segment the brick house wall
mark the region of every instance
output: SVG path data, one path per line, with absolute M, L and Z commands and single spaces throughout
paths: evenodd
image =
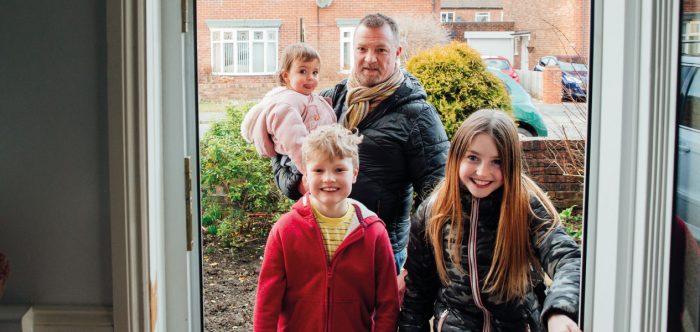
M 585 149 L 585 140 L 571 140 L 567 141 L 543 138 L 526 138 L 521 141 L 523 156 L 523 166 L 526 173 L 548 194 L 558 211 L 577 205 L 575 211 L 580 212 L 583 204 L 583 164 Z
M 684 13 L 695 12 L 699 12 L 700 10 L 700 3 L 699 3 L 695 0 L 683 0 L 682 3 L 682 10 Z
M 503 0 L 504 20 L 515 22 L 515 32 L 525 31 L 530 33 L 528 60 L 528 68 L 521 69 L 532 69 L 540 57 L 547 55 L 578 55 L 587 59 L 589 54 L 590 0 Z M 514 66 L 520 70 L 520 61 L 515 61 Z
M 212 75 L 211 34 L 207 21 L 216 20 L 279 20 L 281 24 L 278 31 L 278 61 L 285 46 L 299 41 L 301 32 L 300 19 L 303 19 L 304 41 L 316 48 L 321 56 L 321 71 L 318 91 L 331 86 L 347 76 L 347 72 L 340 71 L 340 30 L 337 20 L 358 21 L 366 14 L 380 12 L 389 16 L 408 15 L 433 15 L 439 19 L 440 0 L 392 0 L 370 1 L 334 0 L 330 6 L 322 9 L 317 7 L 315 1 L 275 0 L 251 1 L 197 0 L 197 51 L 199 99 L 213 101 L 259 99 L 269 90 L 277 85 L 274 75 Z
M 490 8 L 443 8 L 439 11 L 444 12 L 450 12 L 454 13 L 455 22 L 474 22 L 476 13 L 489 13 L 490 21 L 493 22 L 503 21 L 504 14 L 502 8 L 496 8 L 498 9 Z
M 514 22 L 495 22 L 458 22 L 442 23 L 446 30 L 447 29 L 449 33 L 451 38 L 456 41 L 460 41 L 465 42 L 464 33 L 466 31 L 513 31 L 514 27 Z

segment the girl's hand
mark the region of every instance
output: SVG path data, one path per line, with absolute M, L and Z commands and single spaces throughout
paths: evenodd
M 549 332 L 582 332 L 579 328 L 576 323 L 567 316 L 562 314 L 552 314 L 548 319 L 547 323 Z

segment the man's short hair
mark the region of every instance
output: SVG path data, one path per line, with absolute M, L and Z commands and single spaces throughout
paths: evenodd
M 367 15 L 361 19 L 358 26 L 362 25 L 369 28 L 377 28 L 381 27 L 386 24 L 389 25 L 390 28 L 394 37 L 394 41 L 397 46 L 400 42 L 399 27 L 395 20 L 383 14 L 379 13 L 374 13 Z
M 326 160 L 351 158 L 354 168 L 359 168 L 359 150 L 358 145 L 362 140 L 362 136 L 354 133 L 339 124 L 332 124 L 318 127 L 314 130 L 306 137 L 302 146 L 302 156 L 305 163 L 310 159 L 319 160 Z

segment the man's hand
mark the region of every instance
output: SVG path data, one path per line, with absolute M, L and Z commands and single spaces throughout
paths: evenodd
M 322 98 L 328 103 L 328 106 L 329 104 L 332 108 L 333 107 L 333 103 L 331 98 L 330 96 L 326 96 Z
M 549 332 L 582 332 L 579 328 L 576 323 L 567 316 L 562 314 L 552 314 L 548 319 L 547 323 Z
M 299 192 L 302 196 L 305 195 L 308 190 L 308 189 L 305 184 L 306 182 L 306 177 L 307 176 L 303 175 L 301 181 L 299 182 L 298 189 Z
M 403 269 L 399 274 L 397 278 L 398 287 L 399 291 L 399 305 L 401 305 L 403 301 L 404 293 L 405 295 L 406 287 L 405 278 L 407 274 L 407 270 Z

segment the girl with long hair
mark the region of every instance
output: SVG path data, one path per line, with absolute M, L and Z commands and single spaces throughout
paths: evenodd
M 545 324 L 549 331 L 580 331 L 575 322 L 578 315 L 580 275 L 580 249 L 559 223 L 558 214 L 549 198 L 522 170 L 520 142 L 516 126 L 506 113 L 498 110 L 480 110 L 471 115 L 460 127 L 454 137 L 448 155 L 444 178 L 428 199 L 418 208 L 413 218 L 407 264 L 406 291 L 399 322 L 399 331 L 427 331 L 432 316 L 434 331 L 540 331 Z M 535 291 L 542 283 L 543 270 L 553 280 L 545 296 L 543 291 L 539 299 Z

